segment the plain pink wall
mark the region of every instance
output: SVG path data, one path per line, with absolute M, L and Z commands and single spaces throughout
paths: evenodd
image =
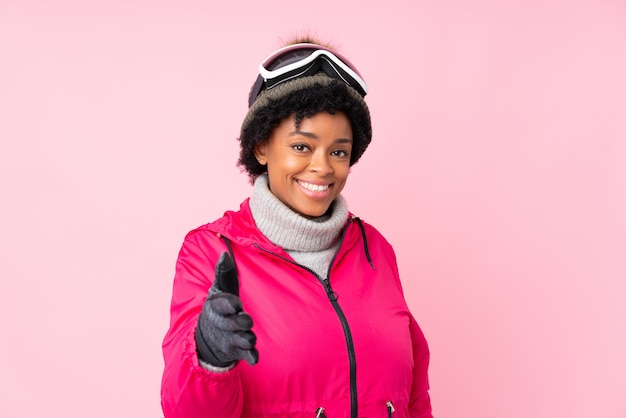
M 269 1 L 255 3 L 195 1 L 67 1 L 1 0 L 0 9 L 0 417 L 160 417 L 161 340 L 168 324 L 168 308 L 175 258 L 185 232 L 236 207 L 251 189 L 236 165 L 238 132 L 257 63 L 287 36 L 308 30 L 334 42 L 356 63 L 370 85 L 369 101 L 374 119 L 374 140 L 362 161 L 355 167 L 345 193 L 352 211 L 378 227 L 395 246 L 408 299 L 429 340 L 432 353 L 431 379 L 434 410 L 437 418 L 626 417 L 626 64 L 626 8 L 622 1 L 347 1 L 323 0 L 309 5 Z

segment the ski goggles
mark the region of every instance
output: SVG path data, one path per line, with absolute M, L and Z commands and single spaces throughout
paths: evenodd
M 306 43 L 300 43 L 281 48 L 266 58 L 259 66 L 259 75 L 250 93 L 249 100 L 249 108 L 254 103 L 260 92 L 264 89 L 270 89 L 290 80 L 301 77 L 310 76 L 320 71 L 333 78 L 339 79 L 356 90 L 361 96 L 365 96 L 368 90 L 367 86 L 356 68 L 345 58 L 339 54 L 316 44 Z

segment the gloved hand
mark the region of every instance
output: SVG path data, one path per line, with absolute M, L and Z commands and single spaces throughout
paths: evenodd
M 258 361 L 258 352 L 255 347 L 256 341 L 256 336 L 251 330 L 253 322 L 249 314 L 243 311 L 242 303 L 239 297 L 239 287 L 238 276 L 235 264 L 227 252 L 223 252 L 216 265 L 214 282 L 210 289 L 199 318 L 195 336 L 199 358 L 209 364 L 219 367 L 227 367 L 241 359 L 245 360 L 251 365 L 255 365 Z

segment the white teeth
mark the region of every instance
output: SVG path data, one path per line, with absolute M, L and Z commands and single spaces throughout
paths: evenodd
M 329 185 L 316 185 L 308 183 L 303 182 L 299 182 L 299 184 L 308 190 L 315 192 L 319 192 L 326 191 L 329 187 Z

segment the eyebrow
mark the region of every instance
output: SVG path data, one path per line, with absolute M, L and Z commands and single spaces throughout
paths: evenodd
M 320 137 L 314 133 L 303 131 L 297 130 L 292 132 L 291 133 L 290 131 L 289 136 L 298 136 L 298 135 L 317 140 Z M 334 143 L 348 143 L 350 144 L 354 143 L 352 139 L 344 138 L 339 138 L 334 141 Z

